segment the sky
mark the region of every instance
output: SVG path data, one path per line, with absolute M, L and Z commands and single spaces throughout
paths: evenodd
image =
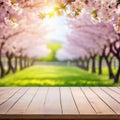
M 67 40 L 66 35 L 70 33 L 70 30 L 67 25 L 66 17 L 64 16 L 59 17 L 61 16 L 57 17 L 49 18 L 48 17 L 47 22 L 49 26 L 48 27 L 53 30 L 50 32 L 49 33 L 47 36 L 47 39 L 48 37 L 50 41 L 55 41 L 62 42 L 63 43 Z

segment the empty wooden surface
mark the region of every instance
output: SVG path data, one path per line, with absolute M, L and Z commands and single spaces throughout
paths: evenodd
M 74 119 L 78 120 L 78 119 L 82 120 L 95 119 L 99 119 L 104 120 L 102 119 L 110 120 L 108 119 L 115 120 L 120 120 L 120 88 L 118 87 L 0 87 L 0 120 L 3 119 L 33 119 Z

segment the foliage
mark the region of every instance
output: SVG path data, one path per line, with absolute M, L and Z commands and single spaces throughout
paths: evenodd
M 52 17 L 56 15 L 60 15 L 66 13 L 64 14 L 68 14 L 68 16 L 77 16 L 86 11 L 87 15 L 89 13 L 94 21 L 100 22 L 103 21 L 110 21 L 118 15 L 119 15 L 119 4 L 120 4 L 119 0 L 58 0 L 60 1 L 56 0 L 52 1 L 53 0 L 34 0 L 36 1 L 30 0 L 0 0 L 0 22 L 5 22 L 10 21 L 14 23 L 13 18 L 15 18 L 19 20 L 19 16 L 21 12 L 20 12 L 21 10 L 23 14 L 24 13 L 26 9 L 25 9 L 26 7 L 28 11 L 28 8 L 34 8 L 34 12 L 38 15 L 39 12 L 40 18 L 44 18 L 47 16 Z M 48 9 L 48 11 L 45 10 Z M 37 7 L 37 11 L 36 9 Z
M 68 66 L 36 66 L 29 68 L 19 72 L 14 75 L 9 75 L 3 79 L 0 80 L 0 86 L 113 86 L 113 81 L 108 79 L 107 75 L 101 76 L 100 76 L 96 74 L 90 74 L 90 73 L 80 69 L 76 67 Z
M 61 44 L 59 43 L 49 43 L 48 45 L 47 43 L 47 47 L 51 50 L 51 53 L 46 57 L 38 60 L 41 61 L 50 61 L 55 62 L 53 61 L 58 61 L 56 57 L 55 56 L 57 51 L 61 48 Z

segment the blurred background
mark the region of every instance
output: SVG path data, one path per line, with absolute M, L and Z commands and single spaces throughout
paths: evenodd
M 53 0 L 49 1 L 47 0 L 43 1 L 39 0 L 34 1 L 32 0 L 24 0 L 20 1 L 16 0 L 0 0 L 0 86 L 119 86 L 120 84 L 120 32 L 119 1 L 112 1 L 108 2 L 108 0 L 104 1 L 89 1 L 68 0 L 70 1 L 62 0 Z

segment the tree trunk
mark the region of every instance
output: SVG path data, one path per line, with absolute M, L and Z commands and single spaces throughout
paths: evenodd
M 79 58 L 77 61 L 76 59 L 76 66 L 79 67 L 80 67 L 79 62 L 80 62 Z
M 26 57 L 25 66 L 27 69 L 27 59 Z
M 28 58 L 24 57 L 24 68 L 28 67 L 27 66 L 26 63 L 27 59 Z
M 33 66 L 35 62 L 35 60 L 34 58 L 31 62 L 31 66 Z
M 116 59 L 114 59 L 114 66 L 115 70 L 117 67 L 116 63 Z
M 118 83 L 119 82 L 120 72 L 120 62 L 119 60 L 118 70 L 115 76 L 114 77 L 114 83 Z
M 7 61 L 8 68 L 6 74 L 7 76 L 9 74 L 11 69 L 9 59 L 7 56 L 8 62 Z
M 111 79 L 115 78 L 114 77 L 114 75 L 112 69 L 112 57 L 109 61 L 108 58 L 109 57 L 105 57 L 106 62 L 108 67 L 109 77 Z
M 0 48 L 0 67 L 1 73 L 0 77 L 3 78 L 5 75 L 5 71 L 4 66 L 2 60 L 2 49 L 4 45 L 4 42 L 2 42 Z
M 88 59 L 87 58 L 86 65 L 86 69 L 88 72 L 89 68 L 89 64 L 90 60 Z
M 18 65 L 17 61 L 17 57 L 15 57 L 15 62 L 14 60 L 15 64 L 14 69 L 16 73 L 17 71 L 17 65 Z
M 21 56 L 19 59 L 20 70 L 23 70 L 22 58 Z
M 28 59 L 27 63 L 27 67 L 31 66 L 30 65 L 30 61 Z
M 114 77 L 114 75 L 111 67 L 111 63 L 109 64 L 108 65 L 109 77 L 111 79 L 115 78 Z
M 0 77 L 3 78 L 5 76 L 5 72 L 4 67 L 2 62 L 1 51 L 0 53 L 0 65 L 1 73 Z
M 8 60 L 8 69 L 6 73 L 7 74 L 9 74 L 11 70 L 13 73 L 15 73 L 15 70 L 12 64 L 12 60 L 13 56 L 12 53 L 10 56 L 7 52 L 6 55 L 6 56 Z
M 80 61 L 83 63 L 81 65 L 82 69 L 85 69 L 85 61 L 84 60 Z
M 98 72 L 100 76 L 102 73 L 102 64 L 103 56 L 99 56 L 99 67 Z
M 95 61 L 96 55 L 92 57 L 92 73 L 96 73 L 96 66 Z

